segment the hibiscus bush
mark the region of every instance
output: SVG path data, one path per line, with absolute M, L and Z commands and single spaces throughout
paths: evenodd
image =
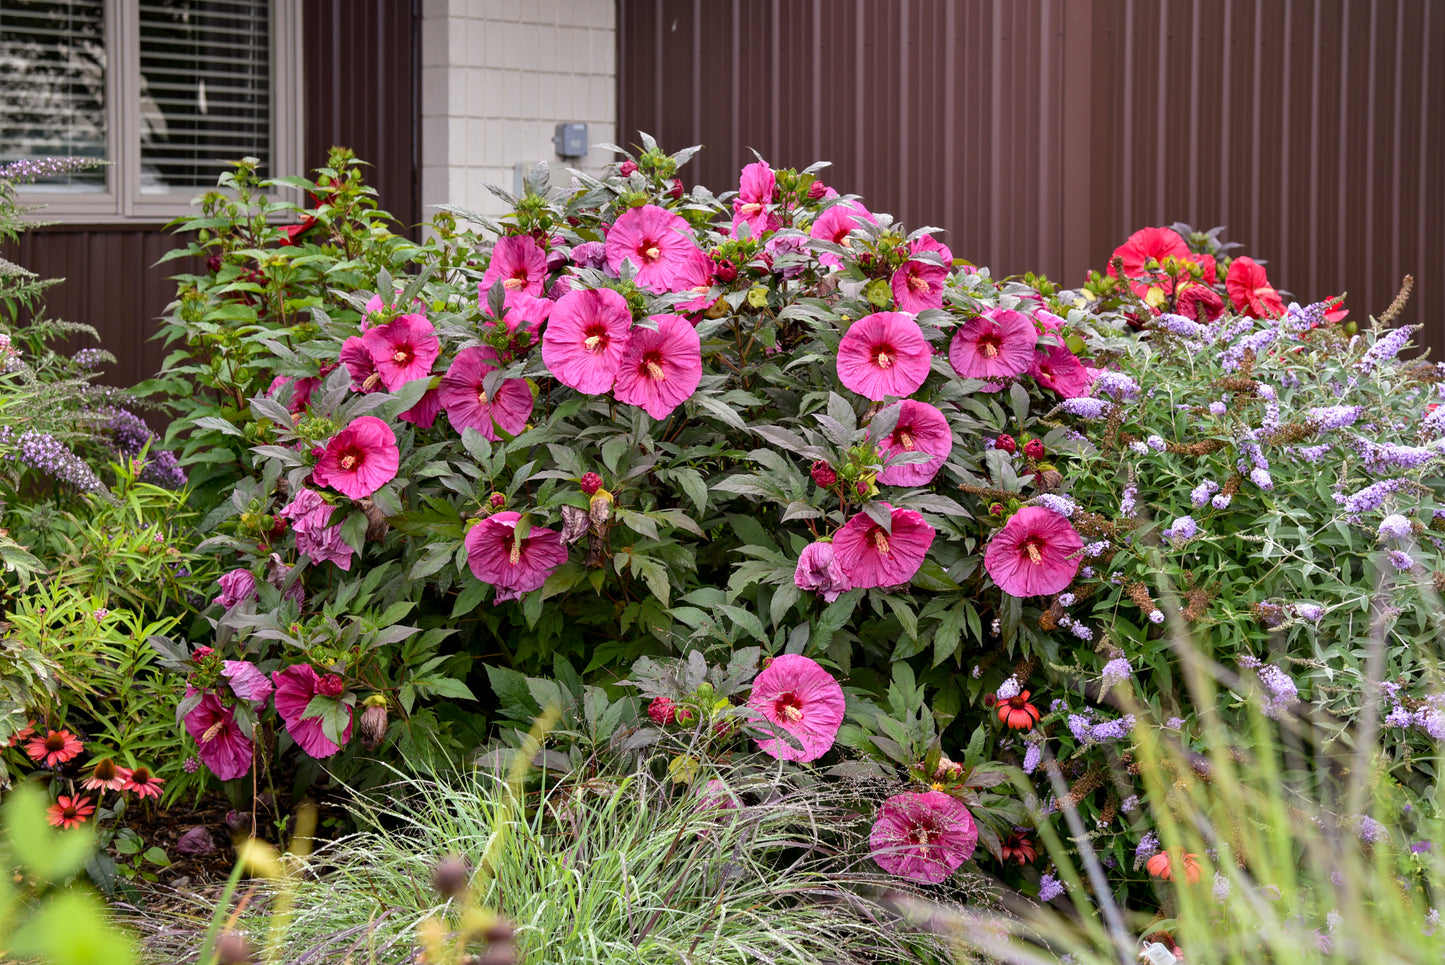
M 940 882 L 976 854 L 1051 898 L 1059 880 L 1038 874 L 1030 824 L 1063 808 L 1086 812 L 1121 881 L 1145 880 L 1149 829 L 1138 826 L 1133 730 L 1152 715 L 1190 735 L 1193 723 L 1164 629 L 1173 619 L 1240 672 L 1238 700 L 1258 689 L 1279 713 L 1330 713 L 1344 736 L 1361 708 L 1384 692 L 1402 736 L 1396 760 L 1406 783 L 1437 721 L 1428 661 L 1400 656 L 1373 670 L 1365 643 L 1430 627 L 1435 427 L 1419 415 L 1439 378 L 1433 366 L 1398 360 L 1408 329 L 1352 330 L 1337 299 L 1287 308 L 1260 265 L 1188 226 L 1141 230 L 1075 292 L 1038 277 L 999 279 L 959 261 L 931 228 L 908 229 L 805 171 L 751 164 L 723 196 L 677 178 L 692 150 L 668 156 L 649 140 L 599 177 L 535 170 L 504 220 L 447 207 L 420 245 L 393 234 L 345 151 L 312 178 L 259 183 L 245 162 L 183 227 L 209 272 L 185 277 L 166 330 L 175 350 L 164 387 L 182 398 L 171 436 L 199 482 L 209 548 L 227 562 L 202 635 L 156 643 L 187 689 L 177 711 L 202 763 L 219 778 L 309 779 L 326 770 L 356 784 L 384 777 L 376 756 L 431 770 L 487 742 L 489 722 L 529 722 L 552 706 L 562 715 L 544 767 L 654 766 L 686 785 L 717 761 L 754 753 L 758 765 L 879 783 L 856 800 L 874 815 L 872 851 L 887 871 Z M 305 190 L 307 207 L 268 198 L 280 186 Z

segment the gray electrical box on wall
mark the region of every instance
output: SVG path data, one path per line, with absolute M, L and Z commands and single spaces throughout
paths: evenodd
M 587 123 L 558 123 L 555 128 L 554 141 L 556 152 L 560 157 L 568 158 L 583 157 L 588 153 L 588 136 Z

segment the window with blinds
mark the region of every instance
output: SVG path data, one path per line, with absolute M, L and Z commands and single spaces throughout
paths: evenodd
M 50 156 L 106 157 L 108 121 L 105 0 L 3 0 L 0 4 L 0 162 Z M 106 190 L 107 169 L 101 168 L 25 186 L 30 190 L 95 193 Z
M 264 172 L 274 173 L 272 139 L 270 0 L 143 0 L 139 5 L 140 85 L 139 95 L 140 189 L 143 194 L 212 187 L 227 162 L 249 156 L 261 158 Z

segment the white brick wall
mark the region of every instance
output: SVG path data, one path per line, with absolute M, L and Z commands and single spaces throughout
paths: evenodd
M 592 146 L 586 158 L 563 160 L 556 155 L 552 139 L 557 122 L 587 122 L 589 145 L 616 141 L 615 0 L 425 0 L 423 8 L 422 205 L 450 202 L 492 215 L 502 214 L 506 207 L 485 188 L 488 182 L 513 191 L 515 163 L 547 161 L 564 180 L 563 166 L 597 172 L 613 156 Z

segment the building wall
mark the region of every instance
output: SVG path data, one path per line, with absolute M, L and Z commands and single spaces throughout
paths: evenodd
M 422 206 L 446 202 L 495 216 L 508 208 L 485 187 L 490 183 L 512 192 L 515 164 L 545 161 L 555 168 L 574 167 L 595 172 L 613 156 L 595 145 L 616 140 L 616 0 L 423 0 L 422 53 Z M 589 126 L 589 154 L 584 158 L 563 160 L 556 155 L 552 139 L 556 122 L 586 122 Z
M 942 226 L 954 253 L 1007 274 L 1035 269 L 1073 287 L 1137 227 L 1187 221 L 1200 228 L 1227 225 L 1227 237 L 1267 260 L 1272 282 L 1311 300 L 1347 290 L 1356 318 L 1384 310 L 1407 272 L 1417 280 L 1405 321 L 1423 323 L 1426 343 L 1445 350 L 1445 177 L 1445 5 L 1437 0 L 618 0 L 620 135 L 626 143 L 642 128 L 670 150 L 701 143 L 706 147 L 681 175 L 718 191 L 733 189 L 753 147 L 778 167 L 833 161 L 823 179 L 914 226 Z

